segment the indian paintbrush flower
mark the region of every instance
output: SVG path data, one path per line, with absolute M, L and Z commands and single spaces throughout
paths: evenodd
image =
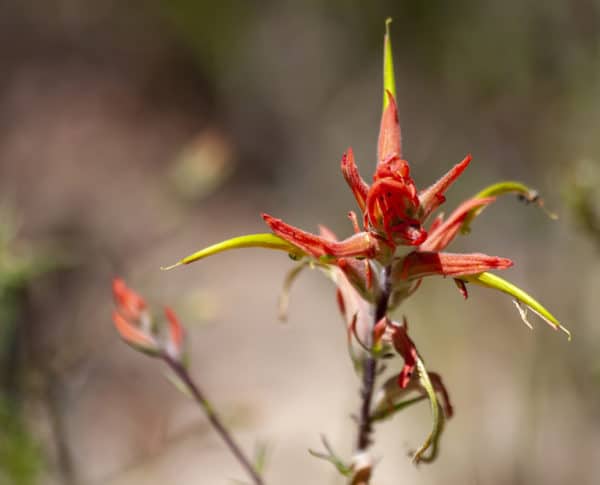
M 370 185 L 360 176 L 351 147 L 341 158 L 341 171 L 358 205 L 360 217 L 353 212 L 348 213 L 355 233 L 341 240 L 325 227 L 320 227 L 318 234 L 305 231 L 268 214 L 261 215 L 272 232 L 236 237 L 208 247 L 182 259 L 166 269 L 188 264 L 226 250 L 251 247 L 260 247 L 285 251 L 298 263 L 286 279 L 281 309 L 284 314 L 290 285 L 304 267 L 318 268 L 333 280 L 337 287 L 337 300 L 341 313 L 345 317 L 350 354 L 358 370 L 366 355 L 379 361 L 398 354 L 405 362 L 400 373 L 389 378 L 376 395 L 368 419 L 373 423 L 423 398 L 429 399 L 433 419 L 433 429 L 424 444 L 414 455 L 415 461 L 429 461 L 435 457 L 438 439 L 446 417 L 450 417 L 453 411 L 446 389 L 439 375 L 428 371 L 408 333 L 406 319 L 401 326 L 386 314 L 416 291 L 425 277 L 440 276 L 452 278 L 462 295 L 467 298 L 467 283 L 495 289 L 510 295 L 518 305 L 521 316 L 526 323 L 526 309 L 530 308 L 554 328 L 568 332 L 548 310 L 526 292 L 489 271 L 506 269 L 513 265 L 511 259 L 479 253 L 463 254 L 444 251 L 458 234 L 467 234 L 474 219 L 501 194 L 514 193 L 526 201 L 542 205 L 537 193 L 522 183 L 510 181 L 497 183 L 484 189 L 462 203 L 446 219 L 441 214 L 429 221 L 430 217 L 445 201 L 445 194 L 472 162 L 470 153 L 437 181 L 420 191 L 412 178 L 409 162 L 404 158 L 395 87 L 389 32 L 386 32 L 384 47 L 384 86 L 383 109 L 377 146 L 376 167 Z M 373 324 L 373 309 L 383 296 L 385 305 L 383 318 Z M 420 395 L 411 400 L 401 401 L 412 390 Z M 432 450 L 427 458 L 424 453 L 427 449 Z
M 155 327 L 151 314 L 144 299 L 134 291 L 127 287 L 124 281 L 120 278 L 114 278 L 112 287 L 116 308 L 112 315 L 114 325 L 122 339 L 131 346 L 150 355 L 157 356 L 165 354 L 176 360 L 180 360 L 182 356 L 184 330 L 173 310 L 166 306 L 164 310 L 168 326 L 166 337 L 162 338 L 160 334 Z

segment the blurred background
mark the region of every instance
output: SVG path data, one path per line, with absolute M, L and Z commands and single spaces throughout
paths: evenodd
M 427 281 L 402 310 L 411 321 L 411 332 L 431 370 L 441 372 L 453 398 L 457 416 L 448 423 L 437 463 L 415 469 L 406 455 L 425 438 L 431 424 L 426 403 L 407 411 L 376 429 L 377 485 L 450 483 L 461 484 L 598 484 L 600 474 L 600 327 L 597 323 L 600 274 L 600 1 L 588 0 L 422 2 L 390 0 L 367 6 L 362 2 L 323 1 L 163 0 L 130 2 L 82 0 L 4 0 L 0 18 L 0 483 L 21 485 L 226 484 L 245 477 L 199 411 L 164 378 L 162 366 L 121 344 L 111 324 L 110 278 L 121 275 L 159 310 L 164 303 L 175 308 L 188 329 L 192 373 L 246 448 L 268 444 L 267 482 L 271 484 L 344 483 L 331 466 L 308 455 L 307 448 L 319 448 L 319 434 L 324 432 L 341 455 L 350 456 L 357 428 L 349 417 L 359 405 L 358 384 L 349 359 L 331 284 L 318 273 L 303 273 L 292 293 L 289 322 L 277 323 L 276 299 L 290 262 L 284 254 L 255 250 L 232 252 L 166 274 L 158 269 L 203 246 L 241 233 L 266 232 L 259 213 L 263 210 L 309 230 L 322 222 L 343 236 L 352 232 L 345 213 L 355 205 L 338 169 L 341 155 L 351 144 L 365 179 L 372 173 L 381 104 L 381 65 L 384 19 L 390 15 L 405 152 L 418 187 L 427 186 L 470 151 L 475 160 L 449 194 L 447 209 L 499 179 L 517 179 L 538 188 L 558 222 L 508 196 L 484 212 L 469 237 L 457 240 L 450 250 L 483 252 L 512 258 L 516 264 L 504 276 L 541 299 L 574 334 L 572 343 L 533 317 L 534 331 L 524 327 L 508 296 L 477 288 L 465 303 L 450 280 Z

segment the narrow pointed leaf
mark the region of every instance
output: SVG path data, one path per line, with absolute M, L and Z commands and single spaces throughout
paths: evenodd
M 417 361 L 417 370 L 420 384 L 425 390 L 430 403 L 433 424 L 431 432 L 421 447 L 414 453 L 413 461 L 417 464 L 423 462 L 430 463 L 437 457 L 438 451 L 438 444 L 440 436 L 444 426 L 444 416 L 437 398 L 435 390 L 422 359 L 418 356 Z M 427 450 L 430 450 L 429 455 L 424 455 Z
M 389 91 L 396 100 L 396 91 L 394 69 L 391 43 L 390 36 L 390 25 L 393 19 L 389 18 L 385 21 L 386 31 L 384 38 L 384 48 L 383 71 L 383 112 L 387 108 L 389 101 L 386 91 Z
M 384 420 L 391 417 L 398 412 L 403 410 L 410 406 L 428 398 L 428 396 L 422 395 L 403 400 L 393 404 L 392 406 L 387 407 L 381 411 L 376 413 L 371 416 L 371 422 L 375 422 L 379 421 Z
M 493 197 L 510 193 L 516 193 L 527 197 L 536 192 L 524 184 L 516 181 L 501 181 L 503 182 L 496 183 L 484 188 L 473 197 L 476 198 L 480 198 Z
M 555 219 L 559 218 L 555 214 L 550 212 L 545 209 L 543 200 L 539 198 L 537 191 L 520 182 L 514 181 L 504 181 L 488 186 L 473 196 L 473 198 L 482 198 L 494 197 L 511 193 L 517 194 L 525 201 L 529 203 L 534 203 L 539 207 L 543 209 L 551 219 Z M 470 225 L 475 217 L 476 217 L 486 208 L 483 206 L 478 208 L 474 208 L 465 219 L 461 227 L 461 234 L 467 234 L 470 232 Z
M 309 454 L 317 458 L 325 460 L 333 464 L 340 474 L 344 476 L 349 476 L 352 472 L 352 467 L 344 462 L 334 451 L 332 447 L 329 443 L 325 435 L 321 435 L 321 440 L 326 451 L 326 453 L 320 452 L 310 449 L 308 449 Z
M 267 461 L 268 456 L 270 451 L 270 445 L 266 442 L 262 441 L 255 444 L 254 457 L 254 465 L 255 469 L 258 473 L 262 475 L 266 467 Z
M 164 270 L 169 270 L 175 267 L 188 264 L 224 251 L 235 249 L 258 247 L 284 251 L 290 253 L 293 257 L 298 257 L 303 254 L 299 249 L 283 239 L 275 235 L 268 233 L 262 233 L 235 237 L 210 246 L 183 258 L 176 263 L 170 266 L 160 268 Z
M 186 384 L 182 381 L 180 377 L 173 372 L 169 370 L 170 371 L 164 371 L 163 374 L 165 377 L 176 389 L 178 391 L 187 397 L 193 400 L 193 396 L 190 391 Z
M 539 302 L 526 292 L 508 281 L 494 274 L 484 272 L 479 274 L 462 276 L 460 278 L 461 280 L 501 291 L 513 297 L 514 299 L 528 307 L 555 329 L 565 331 L 570 341 L 571 337 L 570 332 L 559 322 L 557 318 L 553 315 Z
M 421 207 L 421 219 L 424 220 L 438 207 L 446 200 L 444 195 L 446 191 L 464 171 L 472 161 L 472 157 L 469 153 L 461 162 L 457 164 L 433 184 L 419 193 L 419 199 Z
M 280 321 L 285 322 L 287 319 L 291 287 L 299 275 L 309 264 L 307 261 L 303 261 L 291 269 L 286 276 L 279 298 L 278 307 L 278 317 Z

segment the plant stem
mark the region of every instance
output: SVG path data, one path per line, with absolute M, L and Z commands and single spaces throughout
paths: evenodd
M 359 420 L 359 424 L 357 444 L 357 451 L 365 451 L 371 444 L 372 421 L 371 416 L 371 404 L 376 377 L 377 367 L 377 361 L 370 353 L 366 355 L 363 365 L 363 377 L 361 394 L 362 400 Z M 372 330 L 377 323 L 386 315 L 391 288 L 390 273 L 392 269 L 388 266 L 383 269 L 383 289 L 376 302 L 373 323 L 369 337 L 369 341 L 365 343 L 370 349 L 372 345 Z
M 187 370 L 181 363 L 165 353 L 161 357 L 179 378 L 196 401 L 202 408 L 206 414 L 209 421 L 215 430 L 223 440 L 242 467 L 243 467 L 255 485 L 264 485 L 263 480 L 253 465 L 235 441 L 207 399 L 192 379 Z

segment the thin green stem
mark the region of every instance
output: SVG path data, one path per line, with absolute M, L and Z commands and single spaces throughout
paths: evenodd
M 197 403 L 201 406 L 211 424 L 252 480 L 252 483 L 256 485 L 264 485 L 263 479 L 259 474 L 254 466 L 236 442 L 204 395 L 192 379 L 187 370 L 181 363 L 164 352 L 162 358 L 181 381 Z

